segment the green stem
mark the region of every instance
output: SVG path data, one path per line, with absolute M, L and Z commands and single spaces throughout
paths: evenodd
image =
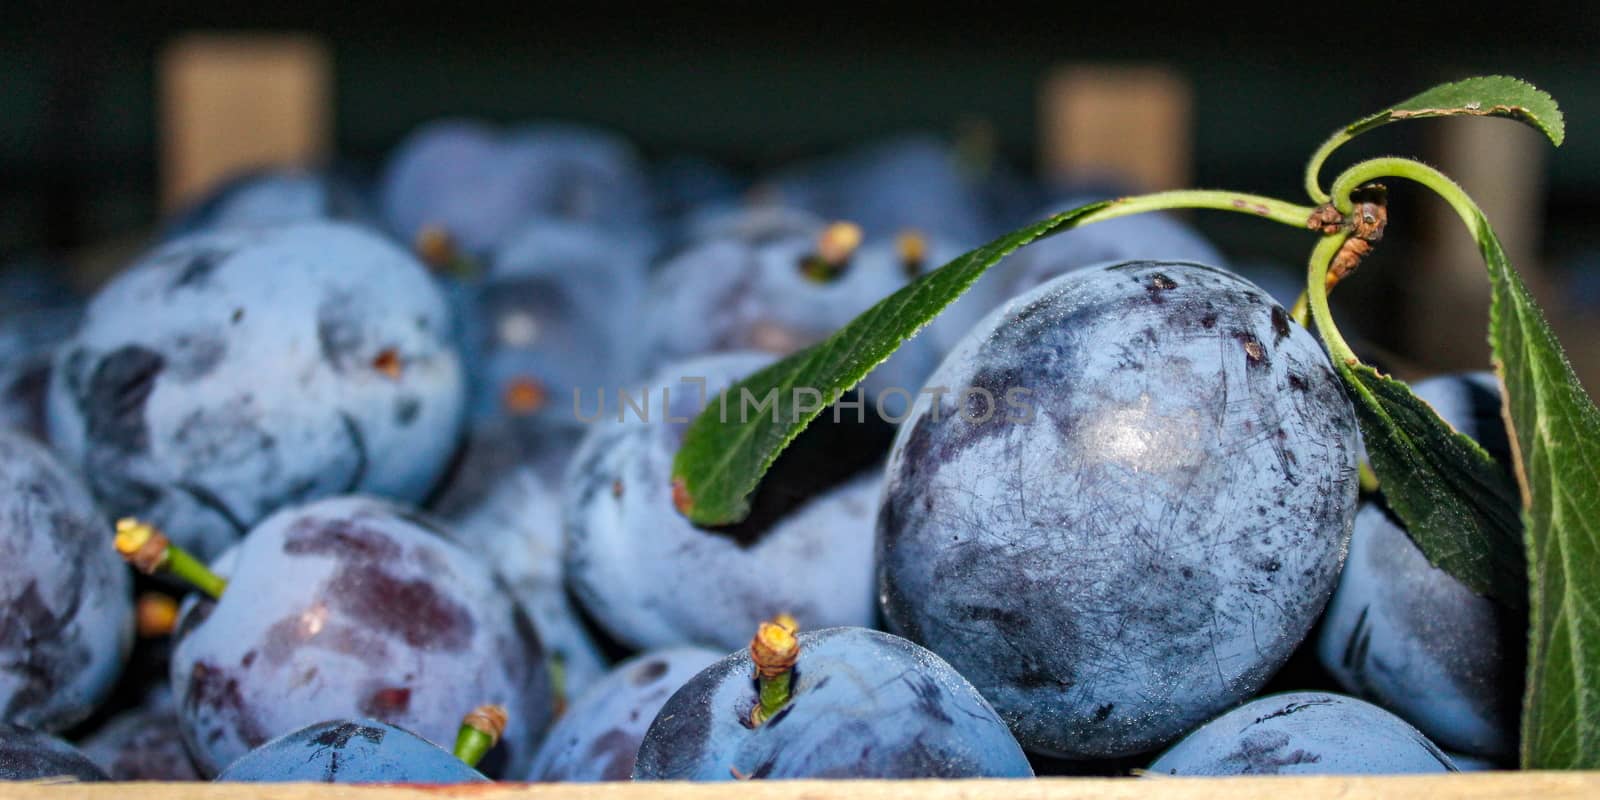
M 1334 151 L 1355 137 L 1346 129 L 1340 129 L 1322 143 L 1309 159 L 1304 175 L 1304 188 L 1315 205 L 1322 205 L 1330 200 L 1330 195 L 1321 190 L 1318 179 L 1321 168 Z
M 462 725 L 458 731 L 458 735 L 453 749 L 453 754 L 470 767 L 476 767 L 489 750 L 494 746 L 495 740 L 489 734 L 467 725 Z
M 791 699 L 792 670 L 787 670 L 774 678 L 758 677 L 759 691 L 759 720 L 764 721 L 769 719 Z
M 1359 361 L 1338 330 L 1331 317 L 1326 286 L 1327 273 L 1333 259 L 1349 236 L 1347 231 L 1321 237 L 1309 258 L 1307 298 L 1312 320 L 1329 351 L 1330 358 L 1336 362 L 1353 363 Z
M 220 600 L 226 588 L 227 581 L 213 572 L 197 559 L 175 545 L 169 545 L 165 571 L 188 583 L 215 600 Z
M 1351 194 L 1362 186 L 1380 178 L 1396 177 L 1417 182 L 1432 190 L 1450 204 L 1476 238 L 1486 223 L 1481 211 L 1460 186 L 1441 172 L 1413 159 L 1394 157 L 1383 157 L 1360 162 L 1339 175 L 1331 188 L 1333 202 L 1342 213 L 1349 214 L 1353 208 Z
M 476 708 L 463 718 L 452 752 L 458 759 L 471 767 L 476 767 L 488 751 L 495 747 L 504 732 L 508 719 L 504 708 L 496 705 L 484 705 Z
M 1305 229 L 1314 208 L 1259 195 L 1219 190 L 1178 190 L 1118 198 L 1103 208 L 1083 216 L 1073 227 L 1077 227 L 1095 222 L 1153 211 L 1191 208 L 1230 211 L 1252 215 L 1301 229 Z

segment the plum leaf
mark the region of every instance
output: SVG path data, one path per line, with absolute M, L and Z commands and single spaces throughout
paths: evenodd
M 1473 229 L 1490 274 L 1492 289 L 1490 337 L 1496 368 L 1505 392 L 1505 414 L 1513 448 L 1514 470 L 1521 488 L 1528 564 L 1530 620 L 1527 694 L 1524 705 L 1521 761 L 1526 769 L 1600 769 L 1600 411 L 1582 388 L 1557 339 L 1481 213 L 1477 212 Z
M 1512 608 L 1525 608 L 1527 586 L 1517 488 L 1511 477 L 1475 441 L 1453 429 L 1404 384 L 1381 374 L 1367 365 L 1341 361 L 1336 362 L 1357 412 L 1370 461 L 1379 478 L 1386 502 L 1405 524 L 1409 535 L 1432 564 L 1443 569 L 1476 593 L 1489 596 Z
M 1345 128 L 1345 133 L 1353 136 L 1397 120 L 1452 116 L 1493 116 L 1517 119 L 1539 130 L 1558 146 L 1563 142 L 1565 133 L 1563 116 L 1556 102 L 1549 94 L 1522 80 L 1506 76 L 1479 76 L 1436 86 L 1389 108 L 1358 120 Z

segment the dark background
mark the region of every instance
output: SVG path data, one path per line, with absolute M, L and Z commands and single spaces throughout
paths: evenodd
M 1553 299 L 1578 306 L 1590 301 L 1566 279 L 1600 240 L 1600 61 L 1600 17 L 1573 3 L 1525 3 L 1490 13 L 1455 2 L 1282 4 L 1270 10 L 1225 5 L 1146 8 L 1131 3 L 967 6 L 770 4 L 761 8 L 687 2 L 657 8 L 613 1 L 524 5 L 362 2 L 332 7 L 305 0 L 260 4 L 185 1 L 76 4 L 13 2 L 0 5 L 0 257 L 35 251 L 70 252 L 150 229 L 158 217 L 154 64 L 162 45 L 190 30 L 290 30 L 317 33 L 329 42 L 334 60 L 335 137 L 339 156 L 372 168 L 413 125 L 441 115 L 476 115 L 492 119 L 563 118 L 612 127 L 632 138 L 647 155 L 698 152 L 742 168 L 761 168 L 890 132 L 920 129 L 953 132 L 966 120 L 992 124 L 1008 161 L 1031 171 L 1035 148 L 1036 87 L 1050 67 L 1065 62 L 1157 62 L 1180 69 L 1194 85 L 1194 177 L 1197 186 L 1223 186 L 1300 199 L 1300 167 L 1311 150 L 1332 128 L 1439 81 L 1479 73 L 1514 73 L 1552 92 L 1567 111 L 1568 143 L 1545 160 L 1547 197 L 1539 260 L 1563 277 Z M 1192 219 L 1232 257 L 1300 264 L 1308 245 L 1303 235 L 1229 215 L 1203 214 Z M 1428 123 L 1390 127 L 1351 147 L 1335 163 L 1388 151 L 1426 155 Z M 1396 197 L 1392 241 L 1381 254 L 1389 265 L 1412 257 L 1404 226 L 1417 192 Z M 1350 290 L 1368 316 L 1385 314 L 1381 281 Z

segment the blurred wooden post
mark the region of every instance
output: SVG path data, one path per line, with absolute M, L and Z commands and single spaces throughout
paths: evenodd
M 1494 119 L 1465 119 L 1434 122 L 1428 160 L 1459 183 L 1479 203 L 1515 266 L 1537 296 L 1550 296 L 1540 262 L 1544 207 L 1545 161 L 1549 142 L 1539 133 L 1515 121 Z M 1405 282 L 1402 323 L 1407 327 L 1406 347 L 1420 364 L 1439 370 L 1487 369 L 1490 361 L 1486 333 L 1490 289 L 1476 242 L 1446 203 L 1428 195 L 1417 206 L 1426 217 L 1415 224 L 1420 234 L 1422 258 Z M 1391 229 L 1403 230 L 1410 225 L 1403 220 L 1391 220 Z M 1559 310 L 1546 304 L 1546 311 L 1554 318 Z
M 1039 99 L 1040 166 L 1044 177 L 1057 180 L 1090 180 L 1108 178 L 1132 181 L 1137 191 L 1185 188 L 1190 181 L 1192 152 L 1192 94 L 1188 82 L 1173 70 L 1159 66 L 1066 65 L 1053 70 L 1042 83 Z
M 164 49 L 159 62 L 159 89 L 162 195 L 163 205 L 170 210 L 227 175 L 255 167 L 314 163 L 328 152 L 331 141 L 331 58 L 325 45 L 313 36 L 292 34 L 225 34 L 199 33 L 182 36 Z

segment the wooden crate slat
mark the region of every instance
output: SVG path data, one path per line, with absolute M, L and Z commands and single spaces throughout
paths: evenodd
M 670 783 L 556 784 L 366 787 L 301 784 L 80 784 L 48 786 L 0 783 L 0 800 L 58 800 L 69 797 L 97 800 L 433 800 L 444 798 L 473 798 L 479 800 L 878 800 L 1329 800 L 1351 798 L 1453 798 L 1459 800 L 1590 800 L 1600 796 L 1600 772 L 1502 772 L 1428 776 L 1348 776 L 1220 778 L 1073 779 L 937 781 L 759 781 L 713 784 Z
M 294 34 L 239 34 L 195 33 L 178 38 L 161 53 L 159 99 L 163 204 L 170 210 L 222 178 L 242 170 L 262 166 L 312 164 L 327 154 L 331 139 L 331 57 L 325 44 L 313 36 Z

